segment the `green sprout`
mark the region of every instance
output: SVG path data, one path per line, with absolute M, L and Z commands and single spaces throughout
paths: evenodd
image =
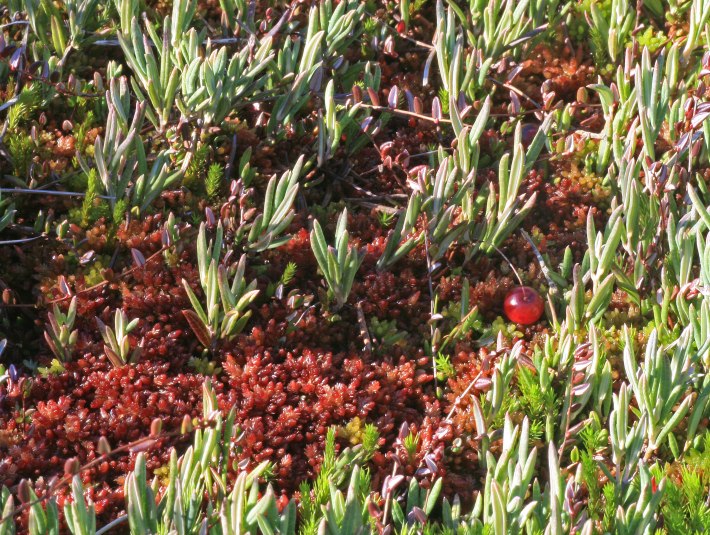
M 217 340 L 224 338 L 229 339 L 243 330 L 251 314 L 247 308 L 260 293 L 256 288 L 256 280 L 252 280 L 248 285 L 245 279 L 246 255 L 242 256 L 237 264 L 231 284 L 229 283 L 227 267 L 218 263 L 221 255 L 223 232 L 220 222 L 214 242 L 206 243 L 206 227 L 204 223 L 200 226 L 197 242 L 197 252 L 200 284 L 205 296 L 204 307 L 186 280 L 181 280 L 194 310 L 182 310 L 183 314 L 200 342 L 208 349 L 214 349 Z
M 346 228 L 347 220 L 347 209 L 340 214 L 335 233 L 335 247 L 329 246 L 318 221 L 314 221 L 313 229 L 311 233 L 311 246 L 321 271 L 325 278 L 329 291 L 329 295 L 336 301 L 336 310 L 341 308 L 346 302 L 351 290 L 358 269 L 364 259 L 365 251 L 349 245 L 349 235 Z
M 104 349 L 106 355 L 112 364 L 118 368 L 128 363 L 136 363 L 140 358 L 143 347 L 143 340 L 131 351 L 128 334 L 140 323 L 138 318 L 129 321 L 127 314 L 122 309 L 116 309 L 114 316 L 114 328 L 107 326 L 97 317 L 96 322 L 105 344 Z

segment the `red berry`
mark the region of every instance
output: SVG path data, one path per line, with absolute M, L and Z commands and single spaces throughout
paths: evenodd
M 527 325 L 535 323 L 542 317 L 544 310 L 544 302 L 542 298 L 536 290 L 527 286 L 520 286 L 512 289 L 506 296 L 504 303 L 504 311 L 509 320 L 518 324 Z

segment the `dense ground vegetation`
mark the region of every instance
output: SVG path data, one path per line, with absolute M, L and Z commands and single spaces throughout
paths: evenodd
M 710 0 L 316 0 L 287 2 L 248 0 L 5 0 L 0 12 L 0 533 L 58 534 L 419 533 L 709 533 L 710 515 L 710 85 Z

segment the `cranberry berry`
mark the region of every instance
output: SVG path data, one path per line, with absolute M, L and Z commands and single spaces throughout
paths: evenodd
M 536 290 L 527 286 L 520 286 L 512 289 L 506 296 L 504 302 L 504 310 L 505 314 L 509 320 L 517 324 L 528 325 L 536 323 L 542 317 L 544 310 L 544 302 L 542 298 Z

